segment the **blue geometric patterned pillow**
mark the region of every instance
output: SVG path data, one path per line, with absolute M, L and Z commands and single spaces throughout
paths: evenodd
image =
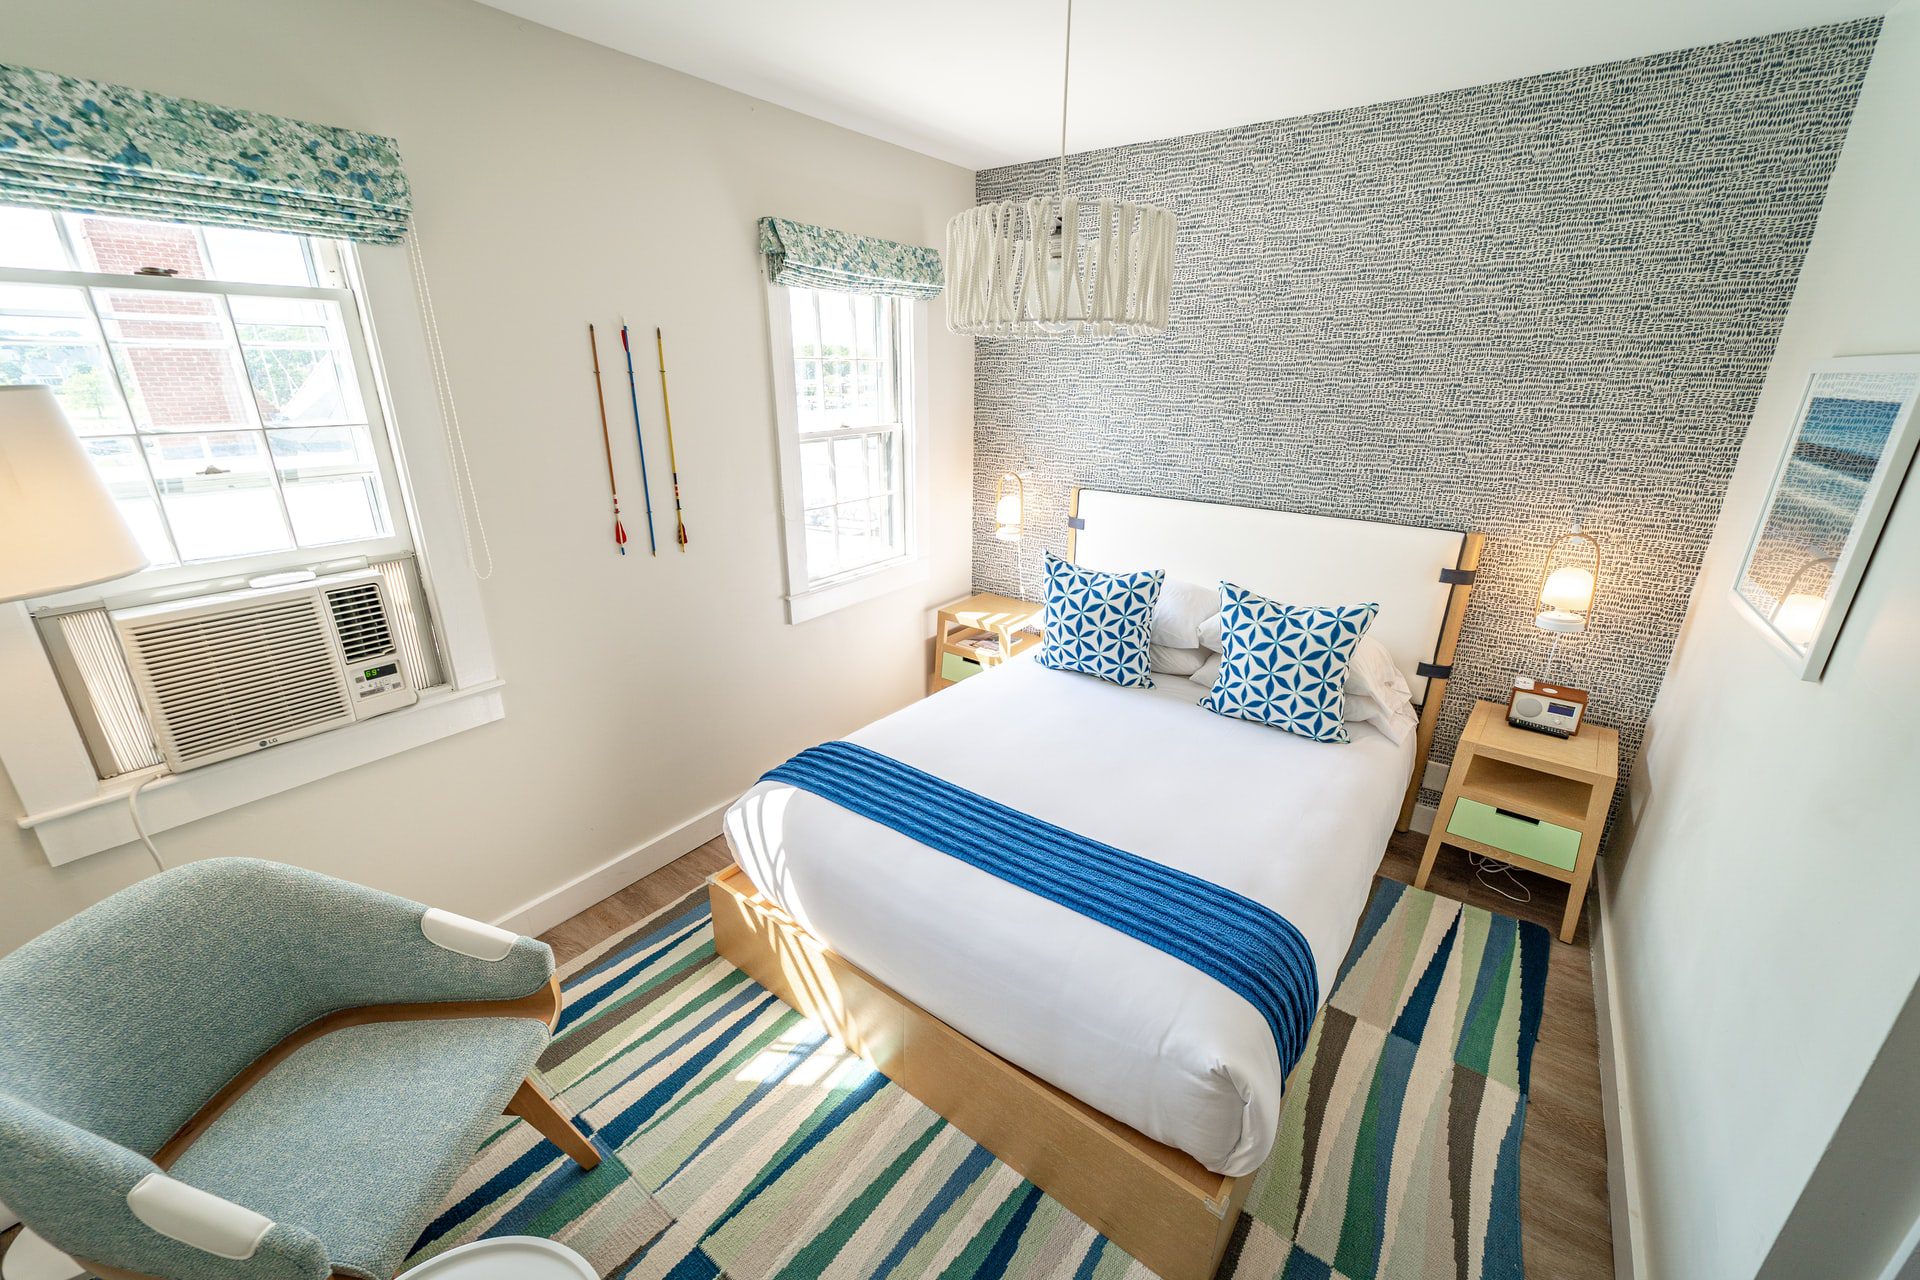
M 1044 641 L 1036 660 L 1043 666 L 1092 675 L 1124 687 L 1153 687 L 1149 671 L 1149 642 L 1155 606 L 1165 576 L 1163 571 L 1111 574 L 1083 569 L 1048 553 L 1045 565 Z
M 1223 582 L 1223 650 L 1219 675 L 1200 705 L 1223 715 L 1266 724 L 1318 741 L 1342 743 L 1351 740 L 1342 721 L 1348 665 L 1353 651 L 1378 612 L 1378 604 L 1331 607 L 1299 607 L 1273 602 L 1234 584 Z

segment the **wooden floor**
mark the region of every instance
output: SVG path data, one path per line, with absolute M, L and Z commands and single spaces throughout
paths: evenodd
M 1587 924 L 1584 919 L 1571 945 L 1553 942 L 1540 1035 L 1534 1056 L 1521 1162 L 1524 1267 L 1534 1280 L 1611 1280 L 1613 1270 L 1606 1176 L 1605 1145 L 1599 1090 L 1597 1037 Z M 717 838 L 542 935 L 561 963 L 700 887 L 708 875 L 731 861 L 723 840 Z M 1443 851 L 1429 887 L 1434 892 L 1557 930 L 1565 898 L 1561 883 L 1520 872 L 1514 874 L 1533 898 L 1527 903 L 1512 902 L 1476 877 L 1464 853 L 1450 849 Z M 1379 874 L 1411 883 L 1425 838 L 1405 833 L 1390 840 Z M 1502 877 L 1499 882 L 1511 892 L 1522 892 Z

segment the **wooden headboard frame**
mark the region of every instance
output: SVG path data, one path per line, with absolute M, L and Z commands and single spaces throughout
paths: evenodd
M 1068 560 L 1105 570 L 1163 568 L 1169 577 L 1204 583 L 1227 578 L 1274 598 L 1314 604 L 1378 600 L 1382 608 L 1372 627 L 1407 676 L 1419 709 L 1415 757 L 1396 826 L 1407 830 L 1416 805 L 1485 535 L 1137 495 L 1074 487 L 1068 531 Z

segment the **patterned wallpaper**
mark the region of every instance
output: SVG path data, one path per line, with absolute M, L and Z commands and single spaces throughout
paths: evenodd
M 974 576 L 977 588 L 1036 596 L 1042 549 L 1062 551 L 1071 485 L 1486 532 L 1489 536 L 1432 758 L 1447 760 L 1475 697 L 1503 698 L 1513 673 L 1542 674 L 1549 638 L 1530 624 L 1543 555 L 1576 516 L 1606 544 L 1605 572 L 1590 632 L 1560 644 L 1555 678 L 1592 691 L 1594 722 L 1620 727 L 1629 766 L 1662 678 L 1870 56 L 1879 23 L 1869 20 L 1702 48 L 1404 101 L 1069 157 L 1069 190 L 1163 203 L 1179 215 L 1172 330 L 1166 338 L 976 342 Z M 993 489 L 1000 472 L 1029 466 L 1027 539 L 1011 547 L 992 538 Z M 981 201 L 1052 191 L 1052 161 L 981 172 Z

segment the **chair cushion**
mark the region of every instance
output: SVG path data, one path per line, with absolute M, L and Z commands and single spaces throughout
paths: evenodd
M 532 1019 L 478 1018 L 378 1023 L 335 1030 L 298 1049 L 238 1099 L 171 1167 L 172 1176 L 287 1224 L 303 1227 L 321 1241 L 334 1268 L 381 1280 L 390 1280 L 425 1224 L 443 1201 L 548 1041 L 546 1026 Z

